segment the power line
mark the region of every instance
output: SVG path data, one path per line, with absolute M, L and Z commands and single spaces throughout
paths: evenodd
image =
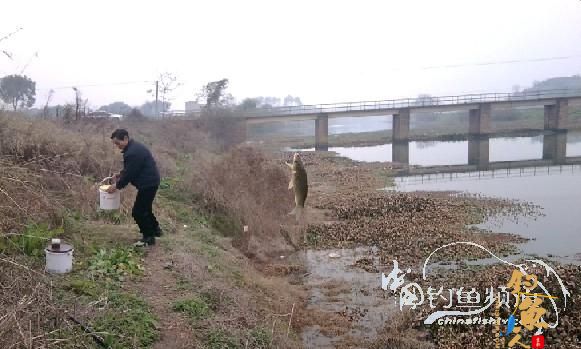
M 483 66 L 505 64 L 509 64 L 531 62 L 538 62 L 558 60 L 563 60 L 581 57 L 581 53 L 576 55 L 551 57 L 537 58 L 526 59 L 514 60 L 496 61 L 484 62 L 480 62 L 461 64 L 454 64 L 434 66 L 429 66 L 420 68 L 426 70 L 433 69 L 437 69 L 458 68 L 470 66 Z
M 16 30 L 8 34 L 3 37 L 0 37 L 0 42 L 9 38 L 23 29 L 22 27 L 18 27 Z
M 126 82 L 108 83 L 92 83 L 74 84 L 67 86 L 63 86 L 48 88 L 40 88 L 36 90 L 49 90 L 72 89 L 73 87 L 78 88 L 94 87 L 113 86 L 127 85 L 138 84 L 153 83 L 156 81 L 152 80 L 148 80 L 146 81 L 130 81 Z

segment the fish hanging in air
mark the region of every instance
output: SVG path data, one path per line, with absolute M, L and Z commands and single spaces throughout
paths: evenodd
M 292 170 L 292 174 L 288 189 L 294 189 L 295 207 L 289 214 L 290 215 L 294 214 L 297 221 L 303 217 L 305 206 L 305 202 L 307 197 L 308 191 L 308 187 L 307 174 L 302 161 L 300 157 L 299 153 L 294 153 L 293 160 L 292 164 L 287 162 L 287 164 Z

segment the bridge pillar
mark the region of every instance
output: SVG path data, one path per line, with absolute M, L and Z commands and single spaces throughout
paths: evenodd
M 315 150 L 328 151 L 328 114 L 319 114 L 315 121 Z
M 393 142 L 400 141 L 409 140 L 410 120 L 410 110 L 406 108 L 407 109 L 400 109 L 397 114 L 394 114 L 393 117 L 392 138 Z
M 544 126 L 545 130 L 562 130 L 567 128 L 568 124 L 568 99 L 564 98 L 558 98 L 555 104 L 551 105 L 544 105 Z
M 548 134 L 543 136 L 543 160 L 552 160 L 556 164 L 564 163 L 566 156 L 567 134 L 566 130 L 563 132 L 557 132 L 553 134 Z
M 397 162 L 397 163 L 409 165 L 409 141 L 405 140 L 406 141 L 394 141 L 392 144 L 392 162 Z
M 478 170 L 484 170 L 488 169 L 489 163 L 489 137 L 486 135 L 482 136 L 472 136 L 468 138 L 468 165 L 476 165 Z
M 469 134 L 473 135 L 477 135 L 486 134 L 490 133 L 491 108 L 491 104 L 480 104 L 479 109 L 469 109 Z

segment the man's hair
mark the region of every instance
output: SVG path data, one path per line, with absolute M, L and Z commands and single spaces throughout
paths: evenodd
M 111 138 L 111 139 L 124 140 L 126 136 L 129 137 L 127 130 L 123 129 L 117 129 L 112 133 Z

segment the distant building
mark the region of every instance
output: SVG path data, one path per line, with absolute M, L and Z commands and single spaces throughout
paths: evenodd
M 115 114 L 100 110 L 96 111 L 93 111 L 86 114 L 87 117 L 101 117 L 118 118 L 122 118 L 123 116 L 119 114 Z
M 202 107 L 197 101 L 186 101 L 185 104 L 185 112 L 188 113 L 193 113 L 200 112 Z

